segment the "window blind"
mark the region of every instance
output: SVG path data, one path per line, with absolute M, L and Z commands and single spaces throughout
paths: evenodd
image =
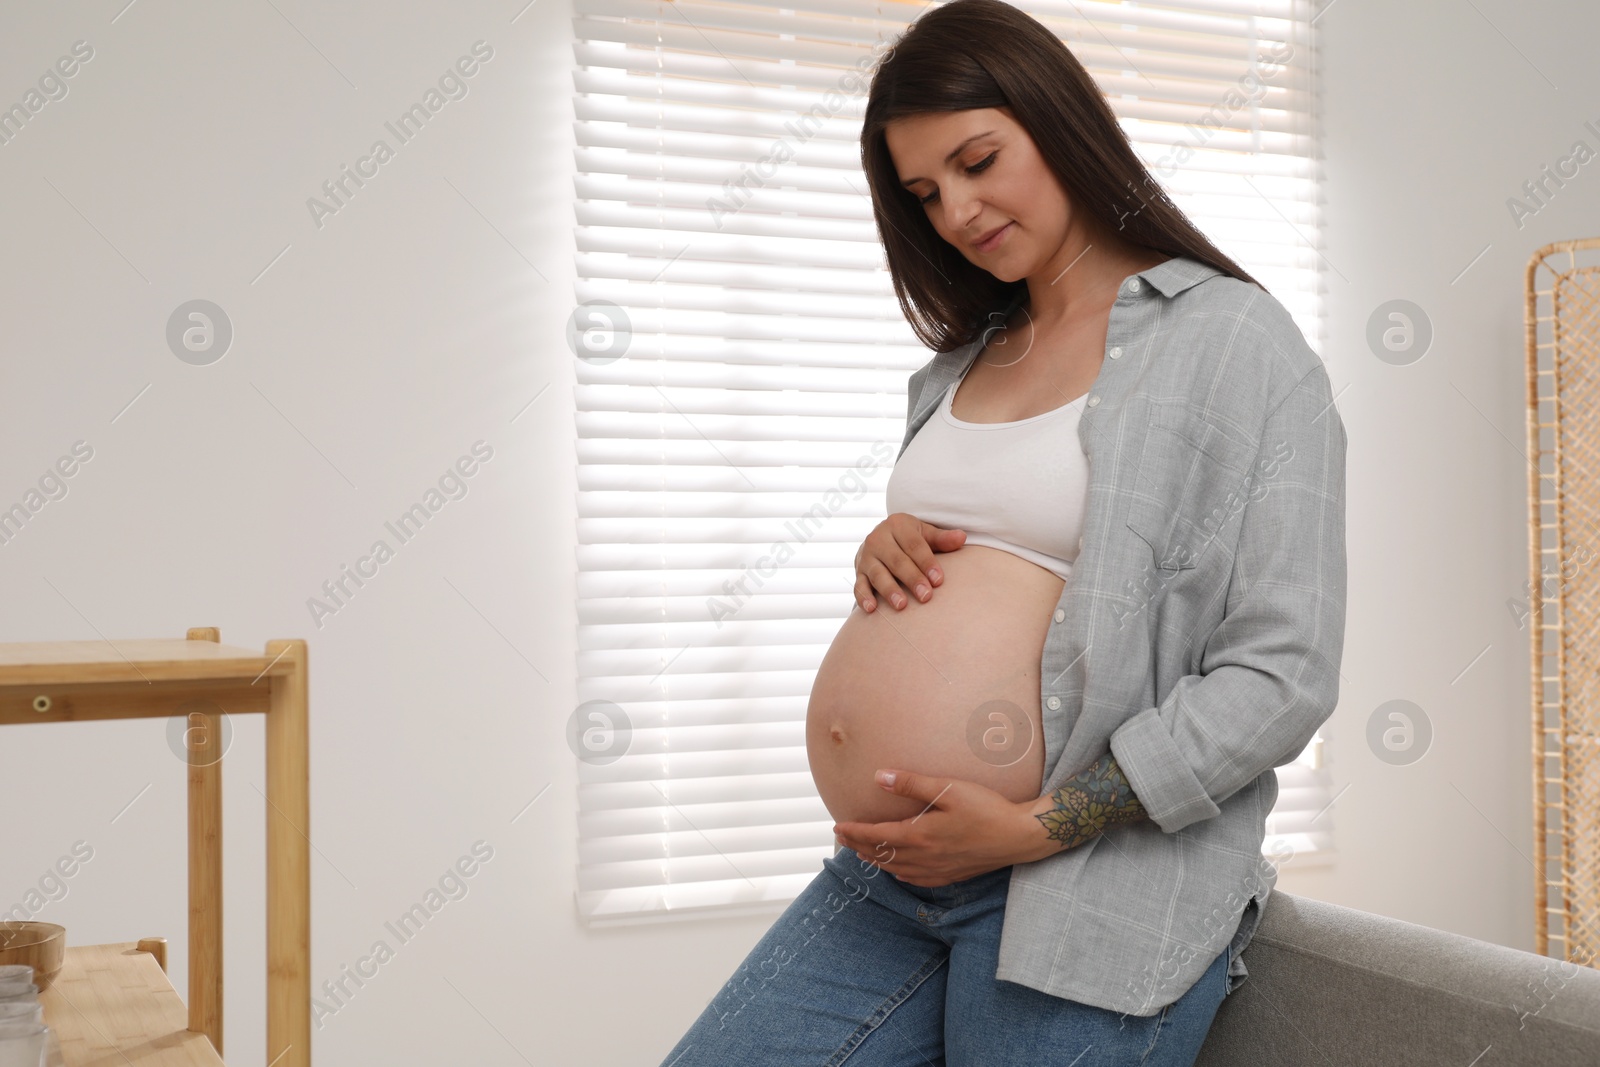
M 854 550 L 885 514 L 883 492 L 904 428 L 906 377 L 931 357 L 901 317 L 876 239 L 857 143 L 870 66 L 925 6 L 910 3 L 575 0 L 576 375 L 579 705 L 568 734 L 580 756 L 578 913 L 591 924 L 778 909 L 795 897 L 833 848 L 831 821 L 811 782 L 803 731 L 811 678 L 851 606 Z M 1093 74 L 1152 172 L 1193 221 L 1287 305 L 1313 344 L 1320 346 L 1315 163 L 1311 130 L 1309 11 L 1299 0 L 1189 0 L 1133 4 L 1038 0 L 1018 5 L 1051 27 Z M 1329 779 L 1319 736 L 1280 776 L 1268 854 L 1326 855 L 1330 848 Z

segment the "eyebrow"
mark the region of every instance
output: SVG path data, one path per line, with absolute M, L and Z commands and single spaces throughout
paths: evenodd
M 945 164 L 949 163 L 964 149 L 971 143 L 996 132 L 994 129 L 970 136 L 958 144 L 943 160 Z M 919 181 L 928 180 L 918 177 L 902 180 L 902 186 L 907 187 Z

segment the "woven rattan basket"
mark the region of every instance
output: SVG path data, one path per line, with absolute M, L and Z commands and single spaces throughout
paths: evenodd
M 1525 602 L 1531 633 L 1533 669 L 1534 857 L 1536 868 L 1536 949 L 1541 954 L 1591 966 L 1600 963 L 1600 237 L 1554 243 L 1535 251 L 1526 270 L 1526 324 L 1531 524 L 1531 567 Z

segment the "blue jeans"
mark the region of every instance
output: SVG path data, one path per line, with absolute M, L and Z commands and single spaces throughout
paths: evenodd
M 1227 988 L 1228 948 L 1179 1000 L 1146 1018 L 1077 1003 L 995 977 L 1011 867 L 940 887 L 914 887 L 841 847 L 762 939 L 662 1063 L 662 1067 L 878 1067 L 1045 1067 L 1192 1067 Z

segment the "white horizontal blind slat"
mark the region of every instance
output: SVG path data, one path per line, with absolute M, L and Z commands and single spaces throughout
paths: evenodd
M 580 760 L 578 910 L 587 922 L 616 922 L 780 908 L 808 882 L 831 849 L 830 820 L 811 783 L 803 739 L 807 698 L 817 665 L 850 608 L 853 553 L 884 512 L 882 492 L 904 428 L 906 376 L 930 358 L 901 316 L 876 241 L 857 142 L 866 81 L 849 77 L 854 65 L 925 10 L 922 3 L 788 0 L 788 6 L 730 0 L 575 0 L 574 85 L 577 302 L 620 306 L 631 331 L 625 356 L 578 361 L 578 689 L 602 756 L 626 715 L 626 755 Z M 1310 131 L 1312 58 L 1305 0 L 1183 0 L 1138 4 L 1067 0 L 1028 0 L 1020 5 L 1051 28 L 1090 69 L 1133 144 L 1176 203 L 1284 302 L 1315 347 L 1321 342 L 1314 155 Z M 1298 759 L 1278 769 L 1280 798 L 1269 822 L 1269 849 L 1325 858 L 1331 848 L 1331 790 L 1319 735 Z M 751 180 L 781 138 L 792 151 L 764 181 Z M 1271 51 L 1282 66 L 1262 67 L 1252 58 Z

